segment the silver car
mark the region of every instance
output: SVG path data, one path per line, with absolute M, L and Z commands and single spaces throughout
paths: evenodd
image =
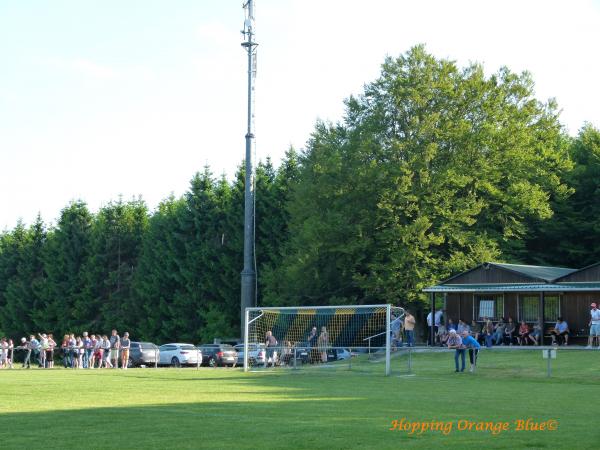
M 160 346 L 159 351 L 160 356 L 159 361 L 160 365 L 169 365 L 173 367 L 179 367 L 183 365 L 196 365 L 202 361 L 202 351 L 192 344 L 182 343 L 171 343 Z
M 248 361 L 250 366 L 259 365 L 265 365 L 266 352 L 265 345 L 257 343 L 249 343 Z M 234 347 L 238 354 L 238 358 L 237 365 L 243 365 L 244 361 L 244 344 L 239 344 Z

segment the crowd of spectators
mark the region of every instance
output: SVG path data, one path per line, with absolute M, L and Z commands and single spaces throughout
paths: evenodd
M 112 330 L 110 337 L 106 335 L 83 332 L 81 336 L 73 334 L 65 334 L 60 343 L 55 340 L 53 334 L 40 333 L 21 338 L 19 345 L 15 346 L 12 339 L 2 338 L 0 342 L 0 368 L 12 368 L 15 362 L 15 352 L 22 352 L 22 368 L 29 369 L 33 364 L 37 364 L 39 368 L 50 369 L 54 367 L 55 355 L 60 354 L 64 368 L 83 369 L 106 368 L 120 368 L 127 369 L 131 342 L 126 331 L 121 338 L 116 330 Z
M 468 335 L 473 337 L 478 343 L 487 347 L 500 346 L 510 346 L 517 345 L 521 346 L 532 345 L 537 346 L 543 344 L 544 329 L 541 323 L 537 322 L 531 324 L 525 321 L 515 322 L 512 317 L 502 318 L 495 321 L 491 318 L 484 317 L 479 321 L 472 320 L 470 324 L 460 318 L 457 323 L 451 318 L 444 320 L 443 311 L 437 311 L 434 318 L 434 335 L 431 334 L 431 313 L 427 316 L 428 328 L 428 344 L 434 346 L 438 345 L 445 347 L 453 329 L 461 337 L 466 330 Z M 558 317 L 554 326 L 548 330 L 553 345 L 569 345 L 569 328 L 567 323 L 562 317 Z

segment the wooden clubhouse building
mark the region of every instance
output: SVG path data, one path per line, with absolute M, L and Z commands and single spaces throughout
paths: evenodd
M 580 269 L 510 264 L 489 262 L 447 279 L 437 285 L 428 287 L 423 291 L 430 294 L 431 309 L 435 315 L 436 304 L 442 297 L 445 312 L 444 316 L 453 320 L 480 321 L 487 316 L 494 321 L 510 317 L 516 322 L 523 320 L 530 324 L 539 322 L 544 324 L 544 329 L 552 328 L 558 317 L 562 317 L 568 324 L 571 338 L 581 338 L 589 336 L 590 304 L 594 302 L 600 304 L 600 262 Z

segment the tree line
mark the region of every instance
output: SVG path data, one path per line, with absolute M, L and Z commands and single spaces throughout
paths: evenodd
M 28 228 L 20 221 L 15 228 L 0 234 L 0 331 L 15 337 L 38 330 L 60 332 L 105 331 L 111 329 L 128 330 L 137 339 L 148 339 L 160 342 L 179 340 L 196 342 L 212 341 L 213 337 L 235 337 L 239 335 L 240 278 L 243 244 L 244 169 L 240 168 L 233 182 L 213 178 L 209 168 L 191 178 L 189 190 L 180 198 L 168 197 L 151 213 L 142 199 L 109 202 L 94 215 L 83 201 L 75 201 L 62 210 L 55 226 L 46 229 L 41 216 Z M 276 171 L 270 161 L 259 164 L 256 170 L 256 247 L 258 272 L 277 262 L 281 245 L 286 236 L 288 220 L 285 205 L 298 170 L 298 156 L 291 148 L 282 164 Z M 258 293 L 264 291 L 264 283 L 260 279 Z
M 335 124 L 318 122 L 303 151 L 289 150 L 277 169 L 269 160 L 258 165 L 255 176 L 257 303 L 273 305 L 311 305 L 389 303 L 420 307 L 424 299 L 421 288 L 487 260 L 580 267 L 600 261 L 600 131 L 585 123 L 575 138 L 568 135 L 561 124 L 557 102 L 537 100 L 530 74 L 515 74 L 505 67 L 488 76 L 478 63 L 460 67 L 454 62 L 429 55 L 421 45 L 396 58 L 386 58 L 378 79 L 366 85 L 361 95 L 347 98 L 344 118 Z M 243 250 L 244 165 L 240 166 L 233 180 L 214 177 L 208 167 L 194 175 L 184 196 L 167 198 L 151 212 L 142 199 L 112 201 L 93 214 L 82 200 L 66 205 L 55 225 L 46 226 L 41 216 L 29 227 L 21 222 L 0 234 L 0 331 L 13 337 L 39 330 L 57 333 L 127 329 L 137 340 L 210 342 L 214 337 L 239 337 L 240 276 Z

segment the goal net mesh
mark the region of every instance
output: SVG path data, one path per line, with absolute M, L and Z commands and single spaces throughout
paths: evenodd
M 290 308 L 265 307 L 261 308 L 248 308 L 247 313 L 247 342 L 254 351 L 253 355 L 249 355 L 248 365 L 269 367 L 276 366 L 300 367 L 298 366 L 329 364 L 349 359 L 363 353 L 376 354 L 385 354 L 387 334 L 390 334 L 390 345 L 394 345 L 395 339 L 401 332 L 404 315 L 404 309 L 397 307 L 390 307 L 389 323 L 387 316 L 388 305 L 363 305 L 357 306 L 306 307 Z M 261 358 L 259 349 L 264 347 L 264 354 Z

